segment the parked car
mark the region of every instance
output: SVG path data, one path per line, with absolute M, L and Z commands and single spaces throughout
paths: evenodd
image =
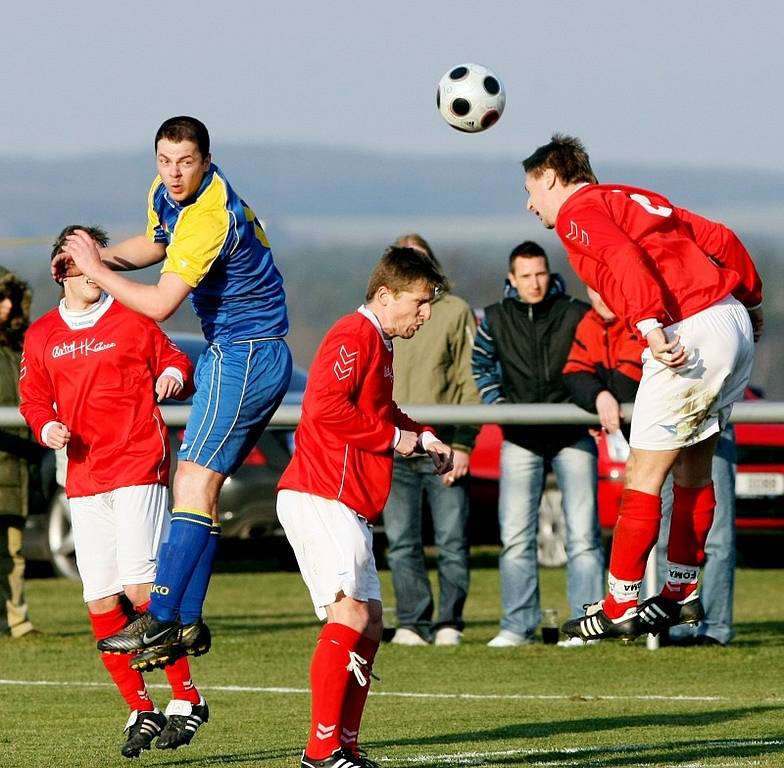
M 739 550 L 747 562 L 763 559 L 759 539 L 784 534 L 784 423 L 736 424 L 737 467 L 736 478 L 736 530 Z M 496 425 L 483 425 L 471 461 L 471 511 L 475 537 L 488 538 L 488 519 L 495 518 L 495 535 L 497 539 L 497 485 L 499 474 L 501 431 Z M 625 475 L 625 455 L 603 432 L 598 441 L 598 513 L 603 536 L 609 544 L 619 510 Z M 549 474 L 540 510 L 539 561 L 544 566 L 559 566 L 565 562 L 564 534 L 565 530 L 559 493 L 553 477 Z M 746 393 L 745 400 L 760 399 L 759 392 L 750 387 Z
M 245 539 L 281 533 L 275 510 L 275 489 L 281 473 L 289 461 L 293 447 L 293 430 L 271 428 L 266 430 L 241 467 L 225 482 L 220 494 L 219 509 L 223 537 Z M 32 488 L 30 510 L 24 536 L 24 553 L 27 560 L 48 562 L 55 574 L 74 579 L 78 579 L 68 504 L 63 487 L 56 481 L 56 464 L 54 452 L 48 452 L 38 470 Z M 171 333 L 172 341 L 195 362 L 205 345 L 204 339 L 197 334 Z M 295 366 L 289 388 L 282 403 L 289 405 L 301 404 L 307 378 L 306 371 Z M 172 476 L 176 470 L 176 453 L 183 436 L 184 428 L 174 426 L 169 429 L 172 453 Z M 190 405 L 190 399 L 185 401 L 167 401 L 165 405 Z

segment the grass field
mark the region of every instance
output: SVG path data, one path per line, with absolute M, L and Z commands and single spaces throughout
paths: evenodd
M 613 642 L 571 649 L 540 645 L 510 649 L 489 649 L 484 645 L 496 630 L 499 609 L 498 576 L 490 556 L 473 568 L 464 645 L 454 648 L 383 646 L 375 665 L 376 673 L 363 727 L 363 745 L 382 766 L 427 768 L 445 766 L 689 766 L 784 766 L 784 570 L 739 570 L 737 579 L 736 614 L 737 637 L 731 646 L 648 650 L 643 639 L 627 646 Z M 138 763 L 153 766 L 297 767 L 309 718 L 308 667 L 318 627 L 297 572 L 218 572 L 213 579 L 205 613 L 214 633 L 212 653 L 193 662 L 194 678 L 211 706 L 211 719 L 187 750 L 145 752 Z M 100 768 L 126 763 L 119 753 L 126 710 L 95 653 L 77 584 L 51 578 L 28 581 L 28 601 L 43 636 L 21 641 L 0 640 L 0 768 Z M 563 570 L 542 571 L 542 603 L 566 616 Z M 147 676 L 155 700 L 162 709 L 169 699 L 162 672 Z M 392 593 L 388 571 L 382 571 L 384 593 L 391 607 Z

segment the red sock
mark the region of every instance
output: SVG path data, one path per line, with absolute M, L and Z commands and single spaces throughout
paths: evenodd
M 311 729 L 305 753 L 313 759 L 324 759 L 342 746 L 340 738 L 341 730 L 341 718 L 351 681 L 355 676 L 348 668 L 351 659 L 349 652 L 353 650 L 361 638 L 360 633 L 349 627 L 338 623 L 327 623 L 320 633 L 312 660 L 310 672 L 311 688 Z
M 191 678 L 188 657 L 181 657 L 172 664 L 165 667 L 164 670 L 172 691 L 172 698 L 174 699 L 187 701 L 194 705 L 199 704 L 201 697 Z
M 154 709 L 154 705 L 149 696 L 141 672 L 133 671 L 128 665 L 128 656 L 124 654 L 101 653 L 101 659 L 124 700 L 132 710 L 150 711 Z M 107 612 L 96 614 L 90 612 L 89 615 L 95 640 L 100 640 L 120 632 L 129 623 L 123 607 L 119 605 Z
M 609 569 L 609 580 L 611 584 L 611 590 L 604 602 L 604 610 L 609 618 L 619 618 L 631 605 L 636 604 L 649 553 L 657 541 L 661 517 L 661 497 L 630 489 L 626 489 L 623 494 L 619 516 L 614 530 Z M 613 591 L 613 582 L 618 586 Z
M 692 566 L 696 569 L 705 562 L 705 543 L 713 520 L 715 508 L 715 497 L 713 483 L 699 488 L 689 488 L 674 484 L 673 489 L 673 506 L 671 518 L 667 554 L 668 561 L 679 566 Z M 697 589 L 696 581 L 682 582 L 669 578 L 662 593 L 666 598 L 682 600 Z
M 343 746 L 351 750 L 356 750 L 358 746 L 358 736 L 362 717 L 370 688 L 372 666 L 380 643 L 365 636 L 361 636 L 353 651 L 367 663 L 361 666 L 361 674 L 365 679 L 366 683 L 361 685 L 355 674 L 351 675 L 348 692 L 341 717 L 341 733 L 340 738 Z

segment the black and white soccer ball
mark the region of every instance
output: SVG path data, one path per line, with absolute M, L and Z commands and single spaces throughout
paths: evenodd
M 485 66 L 473 63 L 467 63 L 451 68 L 439 81 L 436 100 L 439 111 L 448 124 L 458 130 L 469 132 L 478 132 L 486 130 L 497 122 L 504 110 L 506 98 L 502 82 L 492 71 Z

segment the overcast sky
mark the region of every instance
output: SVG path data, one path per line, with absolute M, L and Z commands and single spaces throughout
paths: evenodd
M 784 4 L 779 0 L 570 1 L 424 0 L 420 2 L 267 2 L 263 0 L 165 2 L 89 0 L 64 3 L 10 1 L 4 5 L 0 57 L 4 96 L 0 126 L 0 157 L 55 156 L 150 148 L 156 127 L 173 114 L 193 114 L 208 123 L 217 155 L 221 144 L 239 141 L 310 143 L 383 152 L 471 154 L 522 158 L 557 130 L 581 135 L 596 161 L 784 170 L 782 97 Z M 480 136 L 457 133 L 442 122 L 435 108 L 436 83 L 448 68 L 467 61 L 481 62 L 497 72 L 507 89 L 507 109 L 499 124 Z

